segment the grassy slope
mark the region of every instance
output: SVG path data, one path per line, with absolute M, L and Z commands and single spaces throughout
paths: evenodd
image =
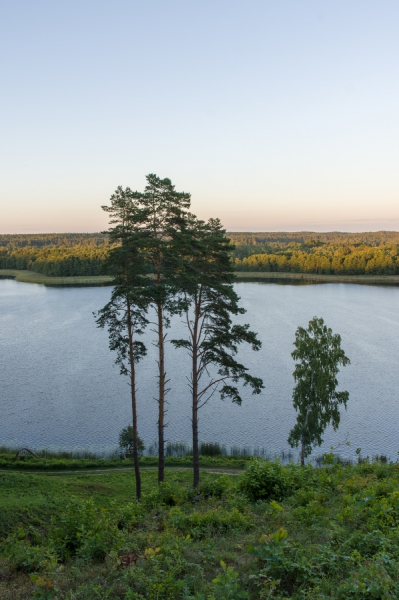
M 141 518 L 117 553 L 121 556 L 137 555 L 138 563 L 119 569 L 115 555 L 102 562 L 73 559 L 47 573 L 48 578 L 36 584 L 36 598 L 88 600 L 92 598 L 139 600 L 184 598 L 199 600 L 255 599 L 266 598 L 301 600 L 356 599 L 388 600 L 399 597 L 399 498 L 399 471 L 397 465 L 365 464 L 343 468 L 338 465 L 319 469 L 295 467 L 282 467 L 291 484 L 287 495 L 276 504 L 271 499 L 253 504 L 234 488 L 237 478 L 226 478 L 234 486 L 226 489 L 221 497 L 201 498 L 196 502 L 189 496 L 181 495 L 180 485 L 189 485 L 191 473 L 167 471 L 166 477 L 180 506 L 171 508 L 160 500 L 146 506 Z M 51 516 L 61 512 L 72 496 L 84 499 L 92 497 L 97 507 L 108 507 L 114 500 L 119 507 L 132 499 L 134 478 L 132 473 L 110 473 L 94 475 L 58 476 L 0 473 L 0 509 L 3 531 L 21 518 L 45 531 Z M 3 561 L 0 570 L 0 597 L 4 600 L 19 600 L 32 597 L 34 586 L 27 573 L 15 571 Z M 157 489 L 156 472 L 143 472 L 144 500 Z M 281 527 L 288 532 L 287 537 L 260 539 L 262 535 L 277 532 Z M 262 561 L 245 551 L 248 545 L 255 546 L 263 556 Z M 46 586 L 56 585 L 60 590 L 44 595 Z M 242 515 L 240 525 L 229 518 L 237 512 Z M 202 474 L 207 482 L 217 482 L 216 475 Z M 186 590 L 178 587 L 178 581 L 185 582 Z M 222 560 L 230 570 L 225 572 L 220 564 Z M 220 530 L 223 517 L 228 526 Z
M 284 280 L 299 280 L 321 282 L 335 282 L 350 283 L 390 285 L 399 285 L 399 275 L 386 276 L 366 275 L 320 275 L 308 273 L 268 272 L 236 272 L 236 276 L 238 280 L 263 280 L 261 279 L 273 280 L 277 279 Z M 58 277 L 49 277 L 41 274 L 26 270 L 0 269 L 0 277 L 15 277 L 17 281 L 29 283 L 37 283 L 47 285 L 100 285 L 112 282 L 112 277 L 106 276 Z
M 48 524 L 52 515 L 61 510 L 72 497 L 87 499 L 94 496 L 96 504 L 101 507 L 108 507 L 111 501 L 115 500 L 119 503 L 133 501 L 135 492 L 133 472 L 98 473 L 51 476 L 43 474 L 11 473 L 0 472 L 0 540 L 19 522 L 33 524 Z M 143 471 L 143 486 L 147 494 L 156 488 L 156 482 L 157 474 L 153 471 Z M 167 474 L 172 481 L 190 483 L 191 475 L 185 471 Z

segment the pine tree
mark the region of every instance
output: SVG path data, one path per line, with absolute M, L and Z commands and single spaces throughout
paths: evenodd
M 108 231 L 111 240 L 115 245 L 110 251 L 104 265 L 104 272 L 113 276 L 114 287 L 109 302 L 96 314 L 98 327 L 108 327 L 110 349 L 117 352 L 116 362 L 119 366 L 121 374 L 129 376 L 132 406 L 133 452 L 137 499 L 141 499 L 141 481 L 139 465 L 139 442 L 137 416 L 136 365 L 146 355 L 146 346 L 136 337 L 143 333 L 148 323 L 146 316 L 148 307 L 147 284 L 147 267 L 142 250 L 143 238 L 140 226 L 147 216 L 139 207 L 137 195 L 129 189 L 118 188 L 111 198 L 111 206 L 102 208 L 111 214 L 110 224 L 115 226 Z
M 140 197 L 141 207 L 145 210 L 146 220 L 142 230 L 145 235 L 145 256 L 153 274 L 152 285 L 148 288 L 148 293 L 156 312 L 156 321 L 153 325 L 157 336 L 158 362 L 158 482 L 164 482 L 165 444 L 165 396 L 167 392 L 167 383 L 165 365 L 165 347 L 166 329 L 170 323 L 170 315 L 176 311 L 175 289 L 173 285 L 175 267 L 177 259 L 175 246 L 173 242 L 175 232 L 181 227 L 186 209 L 190 207 L 190 194 L 176 191 L 169 178 L 161 179 L 154 174 L 146 176 L 147 182 L 144 192 Z
M 175 235 L 174 242 L 178 259 L 175 270 L 176 288 L 180 290 L 180 308 L 185 312 L 187 327 L 187 339 L 171 340 L 175 347 L 185 348 L 189 351 L 192 362 L 190 384 L 192 404 L 193 461 L 194 471 L 194 488 L 199 484 L 199 457 L 198 412 L 218 390 L 222 399 L 227 398 L 240 405 L 242 400 L 238 386 L 239 382 L 252 387 L 254 393 L 259 394 L 263 386 L 262 380 L 250 375 L 247 368 L 236 360 L 238 345 L 245 342 L 250 344 L 253 350 L 259 350 L 261 343 L 247 325 L 233 324 L 232 317 L 245 313 L 244 309 L 239 307 L 239 299 L 233 288 L 232 283 L 234 279 L 230 240 L 226 236 L 219 220 L 213 218 L 207 223 L 197 220 L 192 214 L 186 218 L 185 224 Z

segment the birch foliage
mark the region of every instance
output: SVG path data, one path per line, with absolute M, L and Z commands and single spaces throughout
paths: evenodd
M 349 395 L 348 391 L 337 391 L 339 367 L 349 365 L 350 361 L 341 347 L 341 337 L 325 325 L 323 319 L 315 317 L 310 321 L 307 330 L 299 326 L 295 335 L 294 350 L 291 357 L 297 362 L 293 375 L 296 384 L 293 393 L 293 405 L 297 412 L 297 421 L 289 435 L 288 441 L 292 447 L 301 446 L 301 463 L 311 452 L 313 446 L 320 446 L 323 441 L 322 436 L 327 426 L 331 424 L 334 430 L 338 428 L 340 421 L 340 406 L 346 408 Z

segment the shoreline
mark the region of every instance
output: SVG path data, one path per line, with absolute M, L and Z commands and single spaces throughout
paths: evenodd
M 247 280 L 256 281 L 268 280 L 270 282 L 274 280 L 290 281 L 294 282 L 335 283 L 350 283 L 374 285 L 399 285 L 399 275 L 345 275 L 304 273 L 276 272 L 242 272 L 236 271 L 236 277 L 238 281 L 243 281 Z
M 50 277 L 33 271 L 12 269 L 0 269 L 0 278 L 12 278 L 19 282 L 40 284 L 48 286 L 67 286 L 71 285 L 80 286 L 95 286 L 110 285 L 112 281 L 112 277 L 108 276 L 81 276 L 59 277 Z
M 399 275 L 346 275 L 303 273 L 277 272 L 247 272 L 237 271 L 236 276 L 237 282 L 243 282 L 247 281 L 258 282 L 264 281 L 271 283 L 277 281 L 296 284 L 325 283 L 345 283 L 369 285 L 386 285 L 399 286 Z M 59 277 L 50 277 L 33 271 L 12 269 L 0 269 L 0 278 L 13 278 L 17 281 L 25 283 L 34 283 L 49 286 L 103 286 L 112 284 L 112 277 L 108 276 L 81 276 Z

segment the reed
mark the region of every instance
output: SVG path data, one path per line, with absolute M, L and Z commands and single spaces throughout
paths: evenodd
M 344 275 L 304 273 L 286 272 L 272 272 L 260 271 L 252 272 L 238 271 L 234 273 L 238 280 L 285 280 L 314 282 L 351 283 L 382 285 L 399 285 L 399 275 Z
M 64 459 L 73 460 L 78 459 L 97 460 L 100 458 L 113 459 L 119 457 L 119 452 L 115 450 L 96 452 L 84 449 L 68 450 L 50 450 L 41 448 L 32 447 L 28 448 L 33 451 L 38 458 L 53 459 Z M 0 456 L 4 455 L 8 457 L 11 455 L 15 456 L 20 449 L 20 447 L 6 446 L 2 445 L 0 448 Z M 31 456 L 28 452 L 22 451 L 19 455 L 18 459 Z
M 31 271 L 26 270 L 6 269 L 0 269 L 0 278 L 15 278 L 17 281 L 27 283 L 34 283 L 52 286 L 77 285 L 82 285 L 86 286 L 93 285 L 102 285 L 112 283 L 112 277 L 106 276 L 82 276 L 60 277 L 51 277 Z

